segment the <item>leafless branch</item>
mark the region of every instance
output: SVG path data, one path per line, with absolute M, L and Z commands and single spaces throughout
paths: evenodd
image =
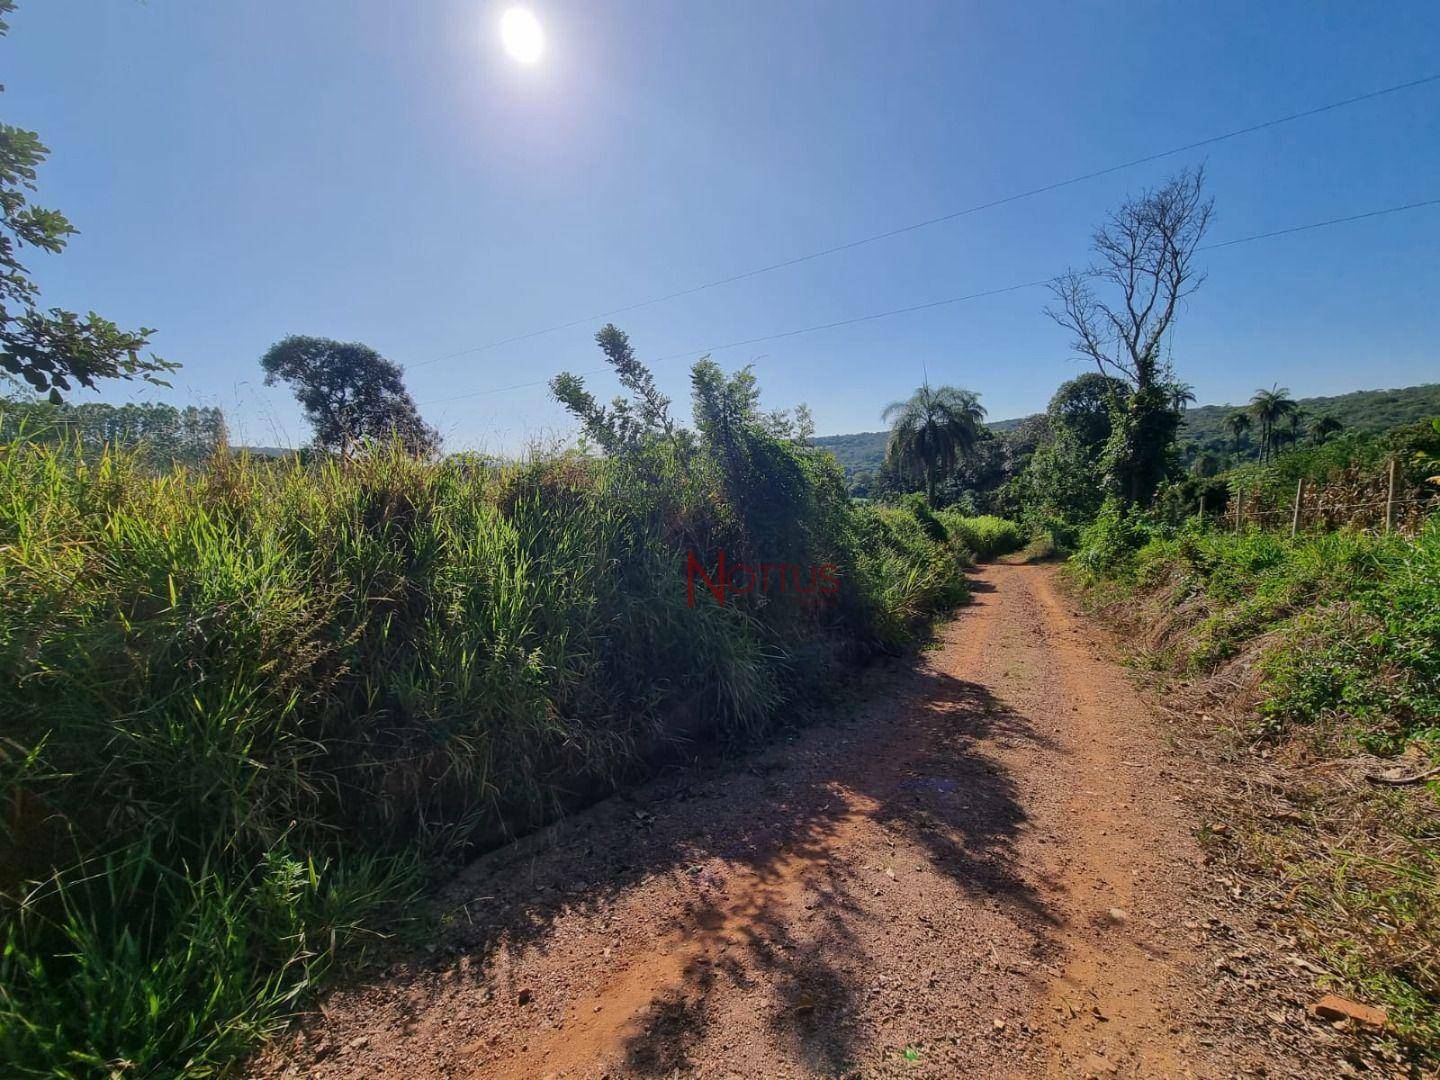
M 1204 171 L 1200 168 L 1184 171 L 1163 185 L 1126 202 L 1094 236 L 1092 246 L 1098 258 L 1088 271 L 1071 270 L 1051 284 L 1057 304 L 1046 309 L 1049 316 L 1072 333 L 1072 347 L 1081 357 L 1095 362 L 1101 372 L 1126 378 L 1137 390 L 1153 385 L 1162 374 L 1161 343 L 1175 316 L 1179 302 L 1202 285 L 1205 275 L 1194 267 L 1194 255 L 1208 227 L 1214 202 L 1203 197 Z M 1109 285 L 1102 297 L 1091 282 Z

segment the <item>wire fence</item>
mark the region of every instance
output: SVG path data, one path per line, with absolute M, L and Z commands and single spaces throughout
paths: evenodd
M 1405 476 L 1394 459 L 1380 473 L 1350 469 L 1338 477 L 1319 482 L 1303 477 L 1281 484 L 1274 479 L 1246 486 L 1242 480 L 1234 483 L 1225 504 L 1208 511 L 1202 502 L 1201 516 L 1238 531 L 1249 526 L 1287 530 L 1293 534 L 1305 530 L 1332 530 L 1349 527 L 1390 531 L 1413 536 L 1440 507 L 1440 488 L 1417 482 Z

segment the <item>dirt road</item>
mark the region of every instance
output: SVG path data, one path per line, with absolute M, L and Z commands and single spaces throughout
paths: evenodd
M 1184 930 L 1198 850 L 1164 777 L 1164 755 L 1141 700 L 1070 609 L 1049 567 L 991 566 L 975 576 L 976 601 L 943 631 L 938 648 L 876 670 L 850 714 L 806 728 L 744 761 L 682 770 L 479 861 L 444 891 L 447 932 L 431 954 L 326 1002 L 327 1019 L 261 1067 L 332 1076 L 612 1077 L 633 1076 L 1230 1076 L 1225 1040 L 1194 1025 L 1195 999 L 1210 1000 Z

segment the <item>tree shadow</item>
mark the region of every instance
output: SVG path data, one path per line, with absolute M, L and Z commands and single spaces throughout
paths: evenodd
M 477 860 L 440 892 L 448 912 L 439 956 L 406 960 L 399 966 L 417 978 L 456 962 L 482 982 L 497 950 L 549 952 L 557 919 L 601 915 L 642 880 L 659 875 L 674 878 L 689 899 L 674 928 L 656 933 L 683 962 L 673 971 L 622 970 L 613 978 L 635 982 L 644 1004 L 626 1025 L 622 1042 L 627 1069 L 641 1075 L 666 1075 L 690 1067 L 693 1048 L 713 1030 L 712 998 L 726 984 L 756 995 L 774 1045 L 825 1074 L 844 1070 L 860 1044 L 855 1022 L 869 960 L 861 936 L 880 919 L 870 887 L 840 858 L 847 832 L 877 825 L 924 850 L 930 867 L 964 893 L 1007 908 L 1043 941 L 1056 920 L 1017 866 L 1015 846 L 1026 819 L 1014 777 L 987 753 L 987 744 L 1051 746 L 1029 721 L 979 684 L 945 675 L 919 657 L 890 663 L 856 715 L 794 731 L 746 757 L 670 769 L 661 777 Z

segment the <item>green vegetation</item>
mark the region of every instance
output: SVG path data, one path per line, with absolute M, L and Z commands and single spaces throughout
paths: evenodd
M 291 386 L 314 431 L 314 445 L 321 450 L 348 453 L 351 447 L 365 440 L 381 441 L 396 438 L 412 453 L 427 454 L 439 450 L 440 436 L 423 421 L 403 382 L 403 369 L 371 348 L 359 342 L 345 343 L 323 338 L 292 334 L 271 347 L 260 360 L 267 387 L 283 381 Z
M 176 407 L 162 404 L 129 404 L 118 406 L 100 403 L 77 405 L 0 399 L 0 443 L 24 442 L 75 445 L 94 454 L 109 448 L 128 448 L 142 454 L 151 466 L 163 467 L 178 463 L 199 464 L 227 447 L 226 419 L 218 408 Z
M 1259 454 L 1262 462 L 1273 458 L 1283 441 L 1280 426 L 1283 420 L 1298 421 L 1300 415 L 1295 402 L 1289 396 L 1288 388 L 1281 389 L 1277 385 L 1268 390 L 1258 390 L 1251 400 L 1250 411 L 1259 432 Z
M 892 426 L 886 450 L 886 464 L 896 475 L 906 475 L 923 481 L 928 501 L 934 506 L 938 478 L 952 472 L 960 459 L 973 453 L 985 411 L 972 391 L 947 386 L 932 388 L 926 383 L 909 398 L 887 406 L 882 415 Z
M 1439 387 L 1296 402 L 1276 385 L 1246 410 L 1199 409 L 1160 345 L 1204 276 L 1191 264 L 1211 215 L 1198 170 L 1125 202 L 1094 235 L 1095 266 L 1056 280 L 1054 317 L 1098 370 L 1060 385 L 1044 415 L 989 425 L 973 391 L 925 385 L 885 410 L 890 432 L 816 440 L 808 411 L 764 411 L 754 374 L 701 360 L 691 368 L 691 423 L 680 422 L 623 331 L 606 325 L 595 338 L 625 393 L 605 404 L 570 372 L 549 385 L 582 430 L 577 448 L 516 463 L 441 453 L 395 364 L 363 344 L 291 335 L 261 358 L 267 384 L 288 383 L 315 431 L 312 447 L 275 457 L 230 452 L 218 410 L 63 405 L 58 392 L 112 377 L 156 380 L 174 365 L 138 355 L 150 332 L 36 308 L 38 291 L 13 255 L 21 244 L 58 252 L 73 228 L 25 199 L 45 150 L 33 133 L 0 125 L 0 367 L 49 400 L 0 401 L 0 868 L 0 1050 L 10 1075 L 205 1074 L 226 1071 L 338 968 L 360 963 L 434 871 L 638 778 L 684 746 L 752 741 L 868 656 L 915 642 L 931 618 L 965 600 L 970 561 L 1076 552 L 1072 571 L 1092 595 L 1129 604 L 1163 666 L 1199 680 L 1248 664 L 1253 738 L 1323 754 L 1440 755 L 1440 529 L 1428 498 L 1440 460 Z M 1349 984 L 1392 1006 L 1400 1034 L 1440 1053 L 1440 970 L 1426 940 L 1440 914 L 1433 795 L 1390 792 L 1351 846 L 1290 847 L 1262 832 L 1254 847 L 1310 913 L 1300 932 Z M 1302 479 L 1322 495 L 1300 534 L 1216 527 L 1231 507 L 1275 523 Z M 1394 459 L 1406 494 L 1403 536 L 1334 525 L 1373 522 L 1381 465 Z
M 0 1048 L 8 1075 L 200 1073 L 221 1068 L 276 1024 L 339 962 L 354 963 L 435 861 L 507 838 L 637 775 L 680 742 L 747 740 L 869 653 L 907 643 L 930 616 L 965 598 L 964 547 L 903 508 L 853 506 L 832 460 L 759 405 L 753 379 L 696 365 L 694 431 L 651 415 L 605 458 L 573 453 L 505 466 L 411 457 L 396 443 L 303 463 L 221 455 L 202 467 L 155 470 L 141 453 L 22 441 L 0 445 L 0 710 L 7 722 L 1 751 Z M 834 567 L 839 591 L 823 596 L 797 578 L 783 595 L 687 598 L 686 555 L 712 567 L 721 549 L 732 559 Z M 618 431 L 607 409 L 595 430 Z
M 1316 418 L 1330 417 L 1342 424 L 1344 432 L 1373 435 L 1440 415 L 1440 383 L 1405 388 L 1361 391 L 1329 397 L 1296 398 L 1294 402 L 1302 413 Z M 1188 406 L 1181 419 L 1177 444 L 1183 461 L 1190 464 L 1206 452 L 1223 462 L 1258 458 L 1258 446 L 1248 439 L 1249 417 L 1242 407 L 1229 405 Z M 868 492 L 882 468 L 888 431 L 815 437 L 815 444 L 834 453 L 853 489 L 864 484 Z M 998 442 L 1024 425 L 1042 421 L 1044 414 L 989 423 L 983 427 Z M 1245 418 L 1239 442 L 1228 421 L 1237 414 Z
M 1083 271 L 1070 270 L 1052 285 L 1056 305 L 1046 312 L 1070 334 L 1073 353 L 1095 363 L 1099 373 L 1124 385 L 1123 391 L 1108 394 L 1110 430 L 1099 462 L 1108 493 L 1128 506 L 1146 506 L 1167 475 L 1180 418 L 1193 396 L 1190 386 L 1179 381 L 1161 347 L 1184 301 L 1198 290 L 1205 277 L 1194 265 L 1194 256 L 1208 228 L 1214 201 L 1204 197 L 1204 169 L 1183 170 L 1164 184 L 1125 201 L 1097 230 L 1092 240 L 1093 266 Z
M 1433 646 L 1440 637 L 1440 520 L 1432 520 L 1415 540 L 1356 530 L 1308 532 L 1292 539 L 1280 532 L 1255 529 L 1234 533 L 1195 526 L 1167 527 L 1148 524 L 1107 510 L 1085 532 L 1073 564 L 1088 585 L 1124 586 L 1144 594 L 1162 593 L 1155 606 L 1185 612 L 1168 623 L 1163 649 L 1167 662 L 1186 675 L 1207 675 L 1266 635 L 1258 711 L 1266 729 L 1277 732 L 1305 723 L 1329 726 L 1340 719 L 1351 726 L 1345 734 L 1371 750 L 1393 755 L 1414 739 L 1440 747 L 1440 654 Z
M 1344 431 L 1373 435 L 1401 426 L 1410 425 L 1440 414 L 1440 384 L 1427 384 L 1408 388 L 1362 391 L 1327 397 L 1296 398 L 1294 404 L 1302 416 L 1331 418 L 1341 424 Z M 1224 459 L 1253 459 L 1259 456 L 1259 445 L 1244 437 L 1249 431 L 1248 426 L 1239 438 L 1227 425 L 1230 417 L 1241 411 L 1239 406 L 1209 405 L 1186 410 L 1180 433 L 1181 450 L 1186 460 L 1193 461 L 1199 454 L 1208 452 Z
M 969 517 L 949 510 L 939 512 L 937 516 L 947 530 L 949 537 L 959 542 L 978 559 L 988 561 L 1021 549 L 1026 543 L 1026 535 L 1018 523 L 991 515 L 984 515 Z
M 1408 773 L 1440 757 L 1440 518 L 1432 517 L 1414 538 L 1357 529 L 1314 530 L 1290 536 L 1253 527 L 1238 533 L 1120 513 L 1110 504 L 1085 532 L 1073 569 L 1094 600 L 1122 605 L 1157 665 L 1201 683 L 1214 678 L 1225 705 L 1250 725 L 1239 735 L 1280 748 L 1282 758 L 1349 760 L 1358 755 L 1403 756 Z M 1400 789 L 1341 786 L 1312 772 L 1296 772 L 1286 802 L 1268 813 L 1258 806 L 1235 858 L 1293 900 L 1285 915 L 1294 932 L 1339 976 L 1342 990 L 1387 1007 L 1396 1033 L 1420 1056 L 1440 1058 L 1440 966 L 1433 947 L 1434 927 L 1440 923 L 1440 860 L 1433 843 L 1440 825 L 1440 782 Z M 1303 829 L 1283 829 L 1274 822 L 1291 818 L 1306 822 Z

